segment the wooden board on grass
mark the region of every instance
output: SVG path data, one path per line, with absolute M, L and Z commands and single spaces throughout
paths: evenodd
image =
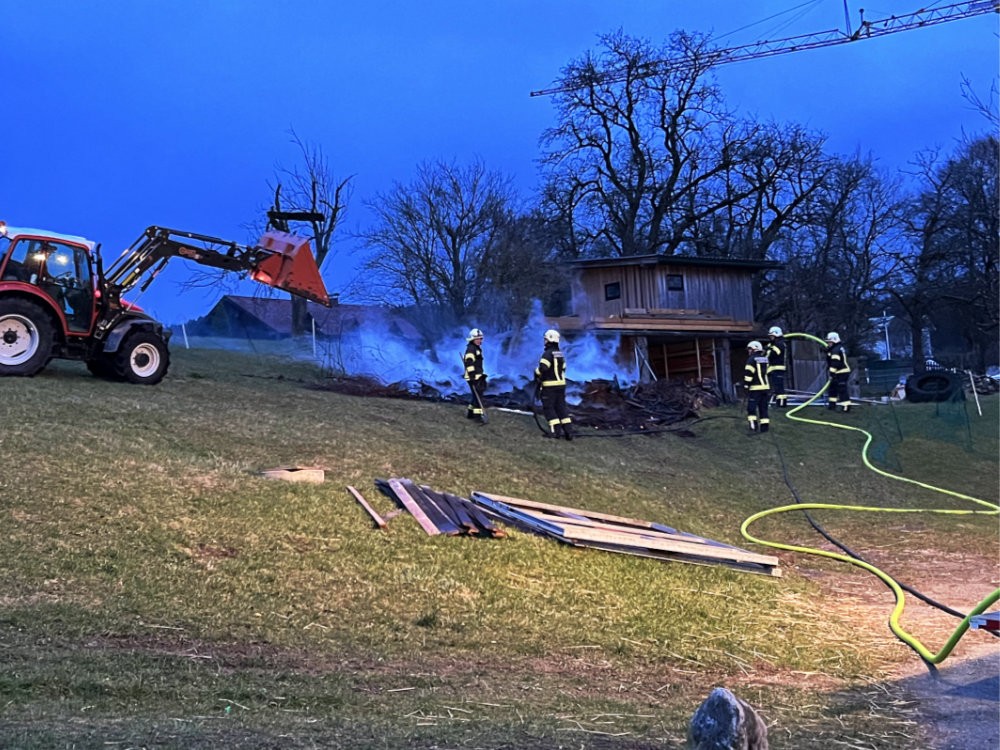
M 372 518 L 378 528 L 383 529 L 387 528 L 387 521 L 379 514 L 373 508 L 356 488 L 352 486 L 347 486 L 347 489 L 363 508 Z
M 490 513 L 501 519 L 569 544 L 672 561 L 722 565 L 740 570 L 780 576 L 778 557 L 762 555 L 657 524 L 579 509 L 529 501 L 486 493 L 473 492 L 472 500 L 483 505 Z
M 420 505 L 413 499 L 398 479 L 388 479 L 388 485 L 396 497 L 417 521 L 428 535 L 438 535 L 442 533 L 440 529 L 431 520 Z

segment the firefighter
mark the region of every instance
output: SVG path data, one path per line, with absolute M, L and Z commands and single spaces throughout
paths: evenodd
M 768 432 L 769 428 L 768 405 L 770 398 L 770 388 L 768 378 L 768 357 L 759 341 L 752 341 L 747 345 L 748 357 L 745 367 L 743 382 L 747 392 L 747 412 L 748 426 L 751 434 Z
M 483 355 L 481 346 L 484 336 L 482 329 L 472 328 L 469 332 L 467 339 L 467 345 L 464 357 L 464 378 L 470 387 L 470 399 L 466 415 L 468 419 L 477 419 L 481 424 L 485 424 L 485 418 L 482 397 L 487 385 L 487 377 L 483 369 Z
M 768 331 L 769 341 L 766 351 L 768 362 L 767 374 L 773 401 L 777 407 L 784 409 L 787 405 L 787 396 L 784 385 L 786 369 L 786 360 L 787 344 L 784 338 L 782 328 L 773 325 Z
M 828 409 L 835 410 L 839 407 L 845 414 L 850 410 L 851 404 L 848 388 L 848 380 L 851 372 L 846 351 L 837 332 L 831 330 L 826 337 L 826 357 L 830 381 L 827 405 Z
M 544 333 L 544 350 L 535 371 L 534 381 L 542 403 L 543 412 L 549 428 L 544 437 L 558 437 L 560 433 L 567 440 L 572 440 L 571 419 L 569 415 L 565 399 L 566 381 L 565 377 L 566 367 L 566 360 L 559 347 L 560 335 L 556 329 L 550 329 Z

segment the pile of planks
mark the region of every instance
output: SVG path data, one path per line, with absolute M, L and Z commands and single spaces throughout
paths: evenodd
M 499 522 L 520 530 L 541 535 L 571 545 L 656 559 L 705 565 L 721 565 L 732 569 L 777 577 L 781 576 L 778 557 L 761 554 L 678 530 L 662 524 L 558 505 L 537 502 L 491 493 L 475 492 L 468 498 L 436 490 L 403 478 L 375 479 L 375 486 L 398 505 L 400 512 L 409 512 L 428 535 L 469 535 L 483 537 L 503 537 L 506 533 L 494 522 Z M 348 488 L 380 528 L 385 528 L 388 517 L 381 517 L 353 487 Z
M 579 509 L 486 493 L 474 492 L 470 499 L 495 517 L 521 529 L 544 535 L 571 545 L 658 559 L 707 565 L 721 565 L 738 570 L 780 577 L 779 559 L 773 556 L 758 554 L 733 546 L 685 532 L 657 523 Z
M 409 512 L 428 535 L 464 535 L 484 537 L 505 537 L 505 531 L 498 527 L 475 505 L 468 500 L 450 493 L 438 492 L 425 485 L 418 485 L 409 478 L 375 479 L 376 487 L 397 504 L 399 508 Z M 369 505 L 366 509 L 380 527 L 384 528 L 385 524 L 378 521 L 378 515 Z

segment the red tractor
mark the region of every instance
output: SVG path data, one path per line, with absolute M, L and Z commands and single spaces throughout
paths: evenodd
M 178 257 L 226 271 L 246 273 L 253 280 L 329 306 L 330 301 L 307 239 L 281 231 L 267 231 L 255 247 L 245 246 L 212 237 L 151 226 L 105 271 L 97 244 L 82 237 L 32 229 L 9 227 L 0 221 L 0 376 L 31 376 L 41 371 L 52 358 L 83 360 L 95 376 L 152 386 L 162 380 L 169 366 L 168 329 L 121 296 L 136 286 L 143 292 L 170 259 Z

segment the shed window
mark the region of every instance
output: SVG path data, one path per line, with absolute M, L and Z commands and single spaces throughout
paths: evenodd
M 678 274 L 666 274 L 666 287 L 668 291 L 684 291 L 684 280 L 682 275 Z
M 604 285 L 605 295 L 605 300 L 610 301 L 620 299 L 621 295 L 621 286 L 620 282 L 613 282 Z

